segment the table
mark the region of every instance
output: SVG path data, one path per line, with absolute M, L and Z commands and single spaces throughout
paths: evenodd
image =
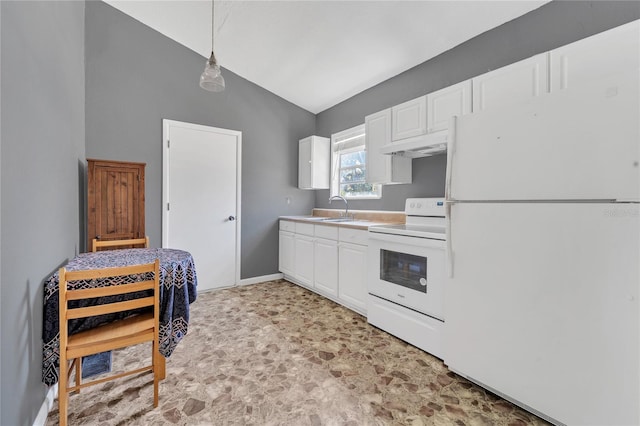
M 197 279 L 194 261 L 190 253 L 181 250 L 162 248 L 144 248 L 103 251 L 79 254 L 66 265 L 67 270 L 73 271 L 135 265 L 154 262 L 157 257 L 160 262 L 160 307 L 159 352 L 165 357 L 169 357 L 179 342 L 187 333 L 189 318 L 189 305 L 196 300 Z M 43 337 L 43 363 L 42 382 L 50 386 L 58 382 L 59 352 L 59 279 L 57 271 L 46 279 L 44 287 Z M 102 316 L 69 321 L 69 333 L 74 334 L 123 317 L 121 313 Z M 97 287 L 137 281 L 144 278 L 135 275 L 121 278 L 118 282 L 99 280 L 69 283 L 69 287 Z

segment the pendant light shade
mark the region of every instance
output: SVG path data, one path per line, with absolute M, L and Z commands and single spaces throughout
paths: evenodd
M 211 40 L 212 48 L 211 55 L 207 62 L 206 61 L 205 69 L 200 78 L 200 87 L 208 91 L 217 92 L 222 92 L 225 88 L 225 81 L 221 73 L 220 67 L 217 63 L 214 53 L 214 30 L 215 20 L 214 18 L 215 2 L 216 1 L 212 0 L 212 27 Z
M 213 51 L 212 50 L 210 59 L 206 63 L 205 69 L 200 78 L 200 87 L 208 91 L 217 92 L 222 92 L 225 88 L 225 81 L 223 77 L 219 66 L 216 61 Z

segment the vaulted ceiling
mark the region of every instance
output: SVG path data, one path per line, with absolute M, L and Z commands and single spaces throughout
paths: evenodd
M 350 97 L 444 52 L 467 40 L 540 7 L 548 0 L 483 1 L 446 1 L 420 0 L 414 1 L 324 0 L 272 1 L 216 0 L 215 4 L 214 27 L 215 54 L 221 66 L 311 112 L 318 113 Z M 105 0 L 109 4 L 203 56 L 203 66 L 211 51 L 211 1 L 165 0 Z

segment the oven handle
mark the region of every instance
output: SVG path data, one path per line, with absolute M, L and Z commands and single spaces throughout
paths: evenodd
M 400 244 L 422 247 L 444 249 L 445 245 L 445 241 L 434 239 L 413 237 L 391 234 L 378 233 L 369 231 L 368 236 L 369 240 Z
M 453 252 L 452 245 L 451 222 L 451 213 L 454 202 L 448 200 L 445 202 L 446 230 L 446 241 L 447 273 L 449 278 L 453 278 Z

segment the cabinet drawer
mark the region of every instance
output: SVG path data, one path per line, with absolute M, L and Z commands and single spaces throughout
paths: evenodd
M 294 232 L 295 232 L 295 223 L 290 221 L 280 220 L 280 222 L 279 229 L 283 231 Z
M 363 245 L 368 245 L 368 231 L 364 230 L 345 228 L 339 227 L 339 241 Z
M 314 225 L 312 224 L 296 222 L 295 225 L 295 233 L 310 236 L 314 236 Z
M 315 236 L 321 238 L 333 240 L 338 240 L 338 227 L 330 225 L 315 225 Z

